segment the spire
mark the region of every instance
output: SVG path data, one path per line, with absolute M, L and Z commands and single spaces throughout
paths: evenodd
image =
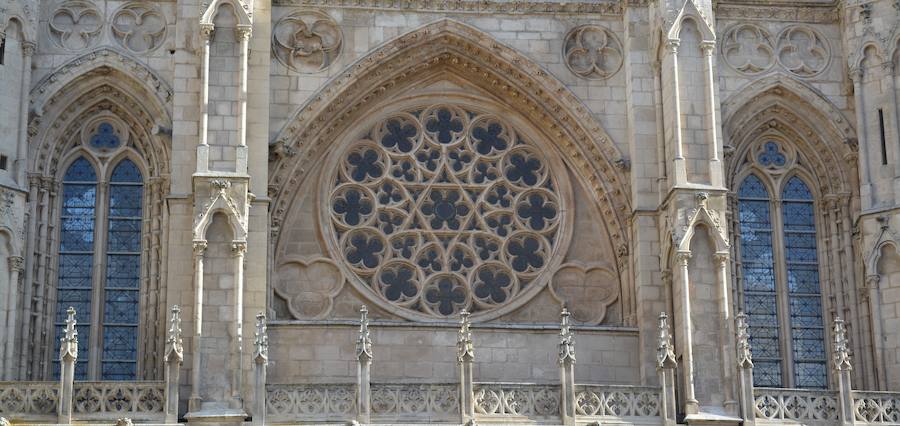
M 659 317 L 658 333 L 657 364 L 657 368 L 674 368 L 676 364 L 671 335 L 668 320 L 668 315 L 664 312 L 660 312 Z
M 560 330 L 559 334 L 560 338 L 559 349 L 559 363 L 561 364 L 567 361 L 574 363 L 575 361 L 575 349 L 574 334 L 570 327 L 570 314 L 566 307 L 564 306 L 560 315 L 561 319 Z
M 268 343 L 266 319 L 265 315 L 260 311 L 256 316 L 257 319 L 254 345 L 255 349 L 254 354 L 254 358 L 257 363 L 267 364 L 268 360 Z
M 65 329 L 64 334 L 60 339 L 61 343 L 60 354 L 60 361 L 70 358 L 73 361 L 77 359 L 78 353 L 78 333 L 75 327 L 77 323 L 75 318 L 76 310 L 70 306 L 67 310 L 66 328 Z
M 460 328 L 458 334 L 457 348 L 458 352 L 458 361 L 461 362 L 470 361 L 474 360 L 474 348 L 470 327 L 469 312 L 464 309 L 460 313 L 461 318 L 460 323 Z
M 839 371 L 845 370 L 850 371 L 852 367 L 850 360 L 850 352 L 848 342 L 846 335 L 846 329 L 844 321 L 837 317 L 834 321 L 833 331 L 834 345 L 834 368 Z
M 372 350 L 372 343 L 368 327 L 369 325 L 367 306 L 362 305 L 360 309 L 360 327 L 356 345 L 356 355 L 359 360 L 369 360 L 373 359 Z
M 167 334 L 165 353 L 165 358 L 168 360 L 177 360 L 179 363 L 183 361 L 183 349 L 181 323 L 181 311 L 179 305 L 174 305 L 171 310 L 171 316 L 169 328 Z
M 739 367 L 746 368 L 753 368 L 752 356 L 749 331 L 748 316 L 742 311 L 736 315 L 737 343 L 737 354 Z

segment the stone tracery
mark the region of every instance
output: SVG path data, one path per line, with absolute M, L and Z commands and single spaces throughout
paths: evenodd
M 549 268 L 570 232 L 566 208 L 568 184 L 547 156 L 530 145 L 503 118 L 455 106 L 438 105 L 396 113 L 376 124 L 341 154 L 335 174 L 326 181 L 329 202 L 322 205 L 336 257 L 342 260 L 362 286 L 390 304 L 427 317 L 451 316 L 464 308 L 479 314 L 508 304 L 529 289 L 544 285 L 542 274 Z

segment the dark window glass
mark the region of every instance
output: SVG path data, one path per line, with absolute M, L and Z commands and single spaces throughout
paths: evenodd
M 791 339 L 794 363 L 794 379 L 796 387 L 807 388 L 822 388 L 827 386 L 826 359 L 818 269 L 816 232 L 813 199 L 813 195 L 803 180 L 796 176 L 789 179 L 783 191 L 783 211 L 786 270 L 788 281 L 787 285 L 790 320 Z
M 70 165 L 63 178 L 63 195 L 60 222 L 60 240 L 58 264 L 58 282 L 56 326 L 56 342 L 61 338 L 65 325 L 67 307 L 73 306 L 76 310 L 77 328 L 79 343 L 79 355 L 77 360 L 75 379 L 86 380 L 89 345 L 91 311 L 94 234 L 97 186 L 96 172 L 90 162 L 83 158 L 79 158 Z M 58 358 L 54 358 L 54 376 L 58 378 L 59 374 Z
M 103 328 L 103 349 L 101 363 L 101 379 L 106 380 L 131 380 L 136 378 L 139 297 L 141 256 L 143 179 L 139 169 L 132 161 L 125 159 L 116 166 L 111 176 L 109 191 L 109 211 L 107 235 L 106 268 L 104 295 Z

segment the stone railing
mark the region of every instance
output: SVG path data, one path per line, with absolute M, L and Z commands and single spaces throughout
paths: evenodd
M 576 390 L 576 413 L 580 416 L 596 417 L 599 424 L 605 424 L 604 419 L 612 417 L 616 418 L 627 417 L 651 417 L 658 418 L 661 414 L 660 387 L 625 386 L 577 385 Z
M 900 393 L 882 392 L 853 391 L 853 399 L 855 419 L 855 423 L 876 424 L 888 424 L 895 425 L 900 424 Z
M 560 409 L 560 385 L 521 384 L 515 383 L 476 383 L 474 387 L 474 404 L 476 416 L 481 417 L 508 417 L 535 420 L 559 419 Z
M 165 395 L 166 383 L 162 381 L 145 381 L 119 382 L 104 381 L 100 382 L 75 382 L 73 400 L 73 418 L 79 421 L 102 420 L 115 420 L 121 418 L 129 418 L 134 421 L 163 422 L 165 417 Z
M 429 419 L 434 422 L 453 422 L 458 421 L 460 412 L 459 397 L 459 386 L 455 384 L 371 384 L 371 419 L 377 423 L 393 423 Z
M 266 391 L 267 410 L 266 419 L 271 422 L 314 421 L 325 419 L 343 420 L 356 418 L 356 391 L 355 384 L 330 384 L 326 385 L 312 384 L 278 385 L 268 384 Z
M 57 415 L 57 409 L 59 394 L 59 382 L 0 382 L 0 416 L 12 421 L 46 421 L 55 422 Z
M 774 421 L 781 422 L 786 421 L 807 424 L 834 424 L 839 422 L 839 396 L 837 391 L 770 388 L 754 388 L 755 412 L 757 421 Z

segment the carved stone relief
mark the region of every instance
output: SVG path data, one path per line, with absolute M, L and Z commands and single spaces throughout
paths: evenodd
M 776 47 L 776 56 L 780 64 L 789 72 L 802 77 L 810 77 L 820 74 L 828 65 L 830 58 L 830 50 L 825 38 L 811 28 L 804 26 L 789 26 L 779 35 Z
M 329 260 L 322 257 L 306 261 L 302 259 L 290 260 L 283 263 L 276 268 L 276 278 L 274 284 L 274 290 L 277 296 L 283 298 L 290 313 L 296 319 L 316 319 L 324 317 L 330 312 L 334 302 L 334 298 L 338 295 L 343 287 L 344 279 L 339 269 Z
M 605 319 L 608 307 L 618 299 L 619 293 L 619 281 L 617 275 L 608 269 L 598 265 L 573 262 L 562 265 L 554 274 L 551 286 L 554 296 L 570 310 L 576 320 L 583 323 L 596 324 L 601 323 Z
M 596 25 L 583 25 L 575 28 L 569 32 L 564 41 L 564 57 L 566 65 L 574 74 L 587 79 L 605 79 L 611 77 L 621 68 L 623 61 L 622 45 L 611 31 L 604 27 Z
M 547 283 L 547 273 L 558 261 L 571 233 L 571 195 L 566 177 L 548 154 L 525 142 L 524 136 L 499 116 L 448 105 L 436 105 L 399 111 L 378 122 L 345 149 L 333 156 L 334 171 L 323 178 L 323 198 L 330 201 L 320 203 L 329 249 L 356 288 L 396 314 L 412 319 L 448 317 L 464 309 L 474 313 L 499 315 L 530 299 Z
M 294 71 L 302 73 L 313 73 L 321 71 L 329 67 L 340 54 L 343 43 L 341 30 L 338 24 L 329 16 L 323 13 L 307 10 L 297 10 L 283 17 L 274 25 L 272 42 L 274 55 L 284 65 Z
M 117 10 L 113 16 L 110 27 L 113 38 L 123 47 L 135 53 L 144 53 L 154 50 L 160 46 L 165 39 L 167 27 L 164 14 L 157 7 L 142 3 L 128 3 Z
M 79 0 L 70 0 L 60 4 L 51 15 L 48 24 L 50 37 L 58 47 L 69 50 L 79 50 L 94 46 L 98 41 L 104 21 L 101 11 L 91 2 Z
M 774 39 L 766 29 L 752 23 L 740 23 L 729 28 L 723 36 L 722 55 L 726 63 L 739 72 L 748 75 L 760 74 L 772 68 L 776 63 L 786 71 L 801 77 L 812 77 L 824 71 L 830 60 L 830 49 L 825 38 L 811 28 L 801 25 L 788 26 Z
M 750 24 L 740 24 L 732 27 L 725 34 L 722 44 L 722 54 L 727 64 L 738 71 L 747 74 L 756 74 L 767 70 L 775 64 L 774 51 L 772 38 L 766 30 L 756 25 Z

